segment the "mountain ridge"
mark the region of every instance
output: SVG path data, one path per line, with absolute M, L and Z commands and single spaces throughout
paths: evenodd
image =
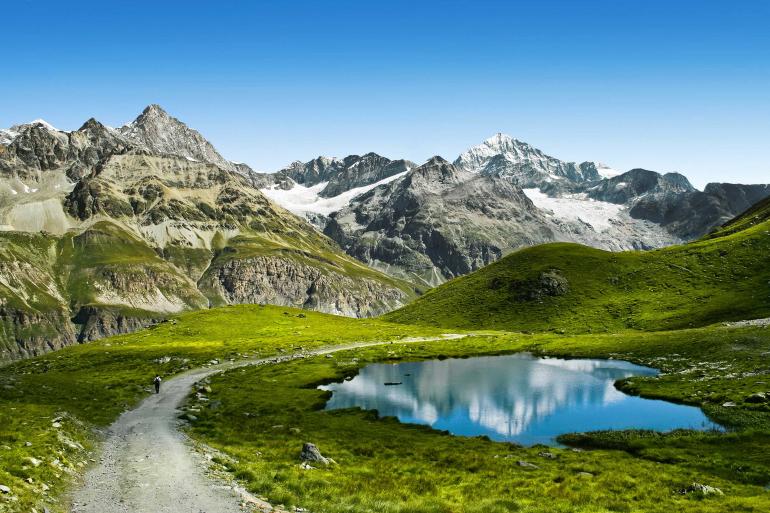
M 235 303 L 271 303 L 351 316 L 373 316 L 398 306 L 414 295 L 413 287 L 371 269 L 343 254 L 335 244 L 302 220 L 270 201 L 253 184 L 250 177 L 218 161 L 217 154 L 199 153 L 206 161 L 189 157 L 190 151 L 199 149 L 197 132 L 151 105 L 131 128 L 149 123 L 149 129 L 125 135 L 90 118 L 75 132 L 55 132 L 40 124 L 25 127 L 14 140 L 0 148 L 0 223 L 5 231 L 0 232 L 0 322 L 5 327 L 0 344 L 1 358 L 27 355 L 112 334 L 131 331 L 181 311 Z M 143 141 L 168 123 L 173 125 L 156 146 Z M 27 278 L 15 276 L 23 268 Z

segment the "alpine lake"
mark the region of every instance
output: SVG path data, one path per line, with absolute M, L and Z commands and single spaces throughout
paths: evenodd
M 460 436 L 486 436 L 493 440 L 529 445 L 557 445 L 557 436 L 568 433 L 607 430 L 640 429 L 662 431 L 678 429 L 721 430 L 719 425 L 709 420 L 699 408 L 627 395 L 614 387 L 617 380 L 637 376 L 656 376 L 658 370 L 618 360 L 541 358 L 525 353 L 508 355 L 368 365 L 350 380 L 318 387 L 332 393 L 326 405 L 327 410 L 354 408 L 377 411 L 380 416 L 397 417 L 401 422 L 427 425 Z

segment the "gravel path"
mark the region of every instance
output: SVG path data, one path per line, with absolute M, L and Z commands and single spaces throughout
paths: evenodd
M 149 396 L 134 409 L 123 414 L 110 428 L 98 463 L 86 473 L 84 485 L 73 494 L 72 513 L 239 513 L 243 511 L 242 504 L 247 503 L 259 509 L 270 510 L 270 505 L 255 499 L 239 488 L 225 486 L 212 480 L 205 475 L 208 463 L 203 456 L 193 450 L 187 437 L 179 432 L 178 409 L 190 392 L 195 383 L 213 374 L 241 366 L 279 363 L 298 358 L 326 354 L 350 349 L 387 344 L 391 342 L 366 342 L 333 347 L 272 358 L 248 360 L 195 369 L 177 376 L 163 383 L 160 394 Z M 423 342 L 461 338 L 465 335 L 448 334 L 440 337 L 402 339 L 394 343 Z

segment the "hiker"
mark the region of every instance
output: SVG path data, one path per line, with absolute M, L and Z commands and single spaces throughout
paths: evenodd
M 155 388 L 156 394 L 158 394 L 160 389 L 160 385 L 162 380 L 160 376 L 158 375 L 156 375 L 153 381 Z

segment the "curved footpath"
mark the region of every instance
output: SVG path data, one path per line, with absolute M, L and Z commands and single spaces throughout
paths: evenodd
M 72 513 L 241 513 L 245 507 L 266 511 L 274 511 L 270 505 L 248 494 L 245 490 L 215 482 L 204 474 L 210 463 L 193 449 L 188 438 L 179 431 L 178 409 L 197 382 L 213 374 L 244 366 L 279 363 L 295 359 L 332 353 L 351 349 L 391 344 L 387 341 L 357 343 L 330 347 L 283 356 L 234 362 L 191 370 L 170 379 L 163 384 L 160 394 L 149 396 L 135 408 L 121 415 L 110 428 L 98 463 L 86 473 L 84 485 L 73 494 Z M 411 338 L 392 341 L 397 344 L 457 339 L 466 335 L 448 334 L 439 337 Z

